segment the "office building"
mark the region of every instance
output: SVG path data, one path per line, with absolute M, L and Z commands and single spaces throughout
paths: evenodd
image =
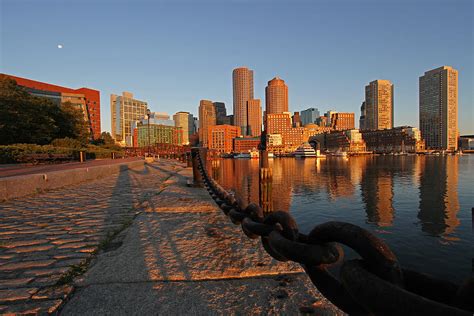
M 208 141 L 206 142 L 207 146 L 210 150 L 215 150 L 220 153 L 231 153 L 233 150 L 233 139 L 239 136 L 241 132 L 239 126 L 223 125 L 214 125 L 208 127 Z
M 396 127 L 391 129 L 377 130 L 365 130 L 361 131 L 362 136 L 365 142 L 366 142 L 367 150 L 376 153 L 413 153 L 420 152 L 425 150 L 425 143 L 421 136 L 420 129 L 408 126 L 403 126 L 401 127 Z
M 343 130 L 354 129 L 355 127 L 355 114 L 353 113 L 336 112 L 331 115 L 331 128 L 335 130 Z
M 366 130 L 365 123 L 366 113 L 365 100 L 362 104 L 360 109 L 361 113 L 359 121 L 359 129 L 362 130 Z
M 208 147 L 208 135 L 209 127 L 216 125 L 216 113 L 214 105 L 212 101 L 206 100 L 201 100 L 199 107 L 199 140 L 202 147 Z
M 194 130 L 194 120 L 193 115 L 188 112 L 186 112 L 180 111 L 173 115 L 173 119 L 175 126 L 175 127 L 179 127 L 181 128 L 183 132 L 182 143 L 184 145 L 188 145 L 190 141 L 189 142 L 189 137 L 193 134 Z
M 138 100 L 133 98 L 133 94 L 129 92 L 123 92 L 121 96 L 112 94 L 110 99 L 111 111 L 111 122 L 112 136 L 120 145 L 129 147 L 133 145 L 132 135 L 132 123 L 133 123 L 146 117 L 148 108 L 147 102 Z
M 254 92 L 253 71 L 245 67 L 241 67 L 233 70 L 233 105 L 234 125 L 240 127 L 242 135 L 248 135 L 247 128 L 248 124 L 247 111 L 247 101 L 254 99 Z
M 276 77 L 269 81 L 268 80 L 268 84 L 266 88 L 266 107 L 265 109 L 266 115 L 273 114 L 280 114 L 288 111 L 288 88 L 284 81 L 278 77 Z
M 261 104 L 259 99 L 253 99 L 248 101 L 247 102 L 247 117 L 248 121 L 247 126 L 248 126 L 247 131 L 247 135 L 254 137 L 257 137 L 261 135 L 262 127 L 262 113 Z
M 320 113 L 318 109 L 316 108 L 308 108 L 308 109 L 301 111 L 300 115 L 301 119 L 301 125 L 304 126 L 311 123 L 316 123 L 318 118 L 320 117 Z
M 294 112 L 294 113 L 292 117 L 292 121 L 293 127 L 301 127 L 302 125 L 301 121 L 300 112 Z
M 38 81 L 28 79 L 5 74 L 0 74 L 0 76 L 4 76 L 16 81 L 17 85 L 25 88 L 28 93 L 35 96 L 48 98 L 54 103 L 58 105 L 68 102 L 82 111 L 91 133 L 91 138 L 96 139 L 100 139 L 101 129 L 100 104 L 100 91 L 88 88 L 84 88 L 74 89 L 55 85 Z
M 221 125 L 226 123 L 227 112 L 226 111 L 225 103 L 221 102 L 213 102 L 214 105 L 216 113 L 216 125 Z
M 458 146 L 458 71 L 448 66 L 443 66 L 426 72 L 419 79 L 419 114 L 420 128 L 422 136 L 425 140 L 428 149 L 450 150 L 451 151 L 457 150 Z
M 164 144 L 181 145 L 183 142 L 183 131 L 181 127 L 177 127 L 165 125 L 152 124 L 151 122 L 149 126 L 139 123 L 136 129 L 137 139 L 136 144 L 140 147 L 154 146 L 158 144 Z M 150 133 L 150 136 L 147 134 Z
M 369 83 L 365 88 L 365 103 L 363 116 L 364 125 L 363 129 L 367 130 L 388 129 L 393 128 L 394 122 L 394 85 L 388 80 L 376 80 Z
M 234 138 L 233 143 L 234 141 L 234 152 L 238 153 L 247 152 L 254 150 L 258 150 L 260 143 L 260 137 L 236 137 L 238 138 Z

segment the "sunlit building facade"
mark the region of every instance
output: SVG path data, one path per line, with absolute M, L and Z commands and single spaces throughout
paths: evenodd
M 247 126 L 248 126 L 247 109 L 247 102 L 254 99 L 254 90 L 253 71 L 245 67 L 240 67 L 233 70 L 233 105 L 234 125 L 239 127 L 243 136 L 248 135 Z
M 335 130 L 343 130 L 354 129 L 355 127 L 355 115 L 356 114 L 352 113 L 337 112 L 331 115 L 331 128 Z
M 276 77 L 268 82 L 266 89 L 266 106 L 265 110 L 267 115 L 272 114 L 280 114 L 288 111 L 288 88 L 284 81 L 278 77 Z
M 364 115 L 363 122 L 363 126 L 359 126 L 361 130 L 367 130 L 388 129 L 393 128 L 394 122 L 394 85 L 388 80 L 376 80 L 369 83 L 365 88 L 365 97 L 364 112 L 360 115 Z
M 188 112 L 186 112 L 180 111 L 173 115 L 173 122 L 174 120 L 175 127 L 180 127 L 183 131 L 182 144 L 184 145 L 188 145 L 189 143 L 189 138 L 193 133 L 194 125 L 193 127 L 194 123 L 193 115 Z
M 112 94 L 110 99 L 111 111 L 111 121 L 112 136 L 120 145 L 129 147 L 134 145 L 133 144 L 132 124 L 137 121 L 144 118 L 147 114 L 148 107 L 147 102 L 138 100 L 133 98 L 133 94 L 129 92 L 123 92 L 121 96 Z
M 239 126 L 225 125 L 215 125 L 208 127 L 208 139 L 207 144 L 209 149 L 214 150 L 220 153 L 231 153 L 233 150 L 233 139 L 239 136 L 241 132 Z
M 419 79 L 419 113 L 420 129 L 423 137 L 426 141 L 427 148 L 432 149 L 438 149 L 454 151 L 458 149 L 458 71 L 448 66 L 444 66 L 426 72 Z
M 301 119 L 301 125 L 304 126 L 311 123 L 316 123 L 317 119 L 320 117 L 320 113 L 318 109 L 316 108 L 308 108 L 308 109 L 301 111 L 300 115 Z
M 206 100 L 201 100 L 199 107 L 199 140 L 203 148 L 204 147 L 208 147 L 208 135 L 209 127 L 216 125 L 216 113 L 214 105 L 212 101 Z
M 262 127 L 262 111 L 261 104 L 259 99 L 252 99 L 247 102 L 247 114 L 248 124 L 247 135 L 251 136 L 252 137 L 256 137 L 261 135 Z

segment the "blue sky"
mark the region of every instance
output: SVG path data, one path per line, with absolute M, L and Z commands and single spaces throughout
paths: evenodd
M 459 125 L 462 134 L 474 133 L 473 106 L 473 55 L 473 0 L 353 1 L 151 1 L 1 0 L 1 45 L 0 66 L 1 72 L 70 87 L 90 87 L 101 91 L 102 130 L 110 130 L 110 94 L 129 90 L 139 99 L 148 101 L 152 110 L 173 113 L 183 110 L 196 114 L 200 98 L 226 102 L 228 112 L 232 112 L 232 69 L 239 66 L 248 66 L 254 70 L 255 96 L 264 102 L 264 87 L 275 76 L 280 76 L 288 85 L 291 112 L 315 106 L 322 111 L 331 109 L 358 113 L 364 97 L 364 85 L 375 79 L 389 79 L 395 84 L 395 125 L 418 125 L 418 79 L 425 71 L 447 64 L 459 70 Z

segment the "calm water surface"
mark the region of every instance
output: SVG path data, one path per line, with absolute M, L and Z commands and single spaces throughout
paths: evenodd
M 474 155 L 459 156 L 370 156 L 345 158 L 307 159 L 281 158 L 270 160 L 273 176 L 269 206 L 274 210 L 290 211 L 302 232 L 307 233 L 317 224 L 332 220 L 345 221 L 364 227 L 386 241 L 397 256 L 402 266 L 442 278 L 459 282 L 471 274 L 473 253 L 473 222 L 470 209 L 474 206 Z M 259 160 L 239 159 L 224 159 L 212 162 L 212 173 L 215 179 L 227 189 L 232 190 L 246 202 L 259 203 Z

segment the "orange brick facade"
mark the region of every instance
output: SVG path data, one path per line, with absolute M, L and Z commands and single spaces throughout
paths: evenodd
M 258 149 L 258 147 L 260 143 L 260 138 L 258 137 L 255 137 L 251 138 L 234 138 L 234 152 L 240 153 L 245 152 L 252 151 L 250 150 Z
M 355 127 L 355 114 L 353 113 L 347 113 L 339 112 L 331 115 L 331 125 L 332 129 L 337 130 L 343 130 L 354 129 Z
M 213 126 L 209 126 L 207 134 L 208 138 L 207 143 L 209 149 L 213 149 L 220 153 L 231 153 L 233 150 L 233 139 L 239 136 L 241 132 L 240 127 L 236 126 L 228 125 L 215 125 Z
M 27 88 L 36 90 L 54 92 L 58 93 L 71 95 L 72 94 L 80 94 L 84 95 L 85 99 L 86 109 L 86 114 L 89 121 L 92 134 L 93 138 L 96 139 L 100 138 L 101 130 L 100 107 L 100 92 L 97 90 L 87 88 L 73 89 L 69 88 L 23 78 L 10 75 L 4 75 L 16 81 L 18 85 Z
M 259 99 L 252 99 L 247 102 L 247 108 L 248 130 L 248 135 L 253 137 L 257 137 L 261 135 L 262 125 L 262 111 Z

